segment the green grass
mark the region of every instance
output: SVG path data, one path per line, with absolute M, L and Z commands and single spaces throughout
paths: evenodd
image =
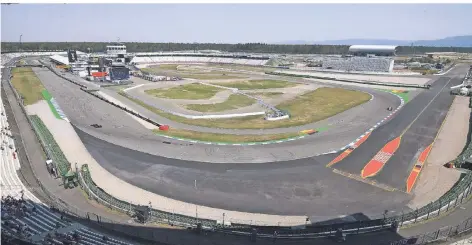
M 160 69 L 173 70 L 178 70 L 178 68 L 176 68 L 180 65 L 176 64 L 161 64 L 158 66 Z
M 17 91 L 23 98 L 25 105 L 32 105 L 38 101 L 43 99 L 42 91 L 45 89 L 41 82 L 37 77 L 30 67 L 23 67 L 21 68 L 13 68 L 12 73 L 13 77 L 11 81 L 13 85 Z
M 119 94 L 123 96 L 151 111 L 170 120 L 186 124 L 207 127 L 237 129 L 254 129 L 290 127 L 304 125 L 328 118 L 358 105 L 362 104 L 370 100 L 370 95 L 366 93 L 357 91 L 347 90 L 339 88 L 318 88 L 317 90 L 303 94 L 295 99 L 281 104 L 276 107 L 287 111 L 292 115 L 290 119 L 275 121 L 265 121 L 263 116 L 250 116 L 241 118 L 219 119 L 189 119 L 164 112 L 156 108 L 146 104 L 139 100 L 129 97 L 124 93 Z
M 268 72 L 277 70 L 276 68 L 264 67 L 254 66 L 246 65 L 226 64 L 208 64 L 205 66 L 213 68 L 220 68 L 231 69 L 247 71 L 258 72 Z
M 236 76 L 229 74 L 231 75 L 224 73 L 210 72 L 212 73 L 193 74 L 186 74 L 180 75 L 184 78 L 188 78 L 202 80 L 213 80 L 232 79 L 237 79 L 244 78 L 244 77 Z
M 252 105 L 256 102 L 255 100 L 244 95 L 238 94 L 231 94 L 227 100 L 221 103 L 209 104 L 192 104 L 186 105 L 186 108 L 190 110 L 202 112 L 218 112 L 235 109 Z
M 402 91 L 398 92 L 396 90 L 386 89 L 380 89 L 378 90 L 389 92 L 395 94 L 399 96 L 403 99 L 405 103 L 408 103 L 409 101 L 409 92 L 408 90 L 404 90 L 405 92 Z
M 41 92 L 43 97 L 47 102 L 49 107 L 54 116 L 58 119 L 62 119 L 54 106 L 51 101 L 52 97 L 46 89 L 45 89 Z
M 235 135 L 227 134 L 207 133 L 187 130 L 170 128 L 168 131 L 152 130 L 156 133 L 160 135 L 165 135 L 184 139 L 204 141 L 210 142 L 239 143 L 256 142 L 260 142 L 285 139 L 292 138 L 303 135 L 303 134 L 297 132 L 293 133 L 274 134 L 262 135 Z
M 277 88 L 283 88 L 296 86 L 298 84 L 292 82 L 275 80 L 249 80 L 247 81 L 241 81 L 222 83 L 212 83 L 219 85 L 227 87 L 236 88 L 242 90 L 264 89 Z
M 257 92 L 255 93 L 250 93 L 250 95 L 251 95 L 262 98 L 273 98 L 281 95 L 285 93 L 281 92 Z
M 170 89 L 156 89 L 144 90 L 149 95 L 161 98 L 174 99 L 186 99 L 193 100 L 208 99 L 214 96 L 218 92 L 223 91 L 224 89 L 206 85 L 196 83 L 188 84 L 179 86 L 168 88 Z

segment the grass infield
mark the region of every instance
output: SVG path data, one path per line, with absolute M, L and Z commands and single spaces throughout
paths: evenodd
M 157 134 L 192 140 L 205 141 L 209 142 L 232 143 L 262 142 L 269 141 L 286 139 L 304 135 L 304 134 L 298 132 L 292 133 L 273 134 L 263 135 L 239 135 L 225 134 L 209 133 L 180 129 L 171 128 L 167 131 L 161 131 L 157 129 L 153 130 Z
M 224 89 L 216 87 L 195 83 L 187 84 L 169 88 L 167 89 L 155 89 L 145 90 L 145 93 L 156 97 L 170 99 L 186 99 L 193 100 L 208 99 L 214 96 L 218 92 L 223 91 Z
M 189 119 L 164 112 L 141 101 L 128 96 L 123 92 L 118 93 L 125 97 L 151 111 L 161 116 L 174 121 L 190 125 L 219 128 L 238 129 L 254 129 L 291 127 L 304 125 L 325 119 L 364 103 L 370 100 L 371 96 L 367 93 L 339 88 L 333 88 L 323 87 L 311 92 L 306 93 L 297 97 L 296 99 L 279 104 L 277 108 L 290 112 L 290 119 L 275 121 L 265 121 L 263 116 L 250 116 L 241 118 L 219 119 Z
M 216 83 L 218 82 L 212 83 L 219 85 L 232 88 L 236 88 L 242 90 L 262 89 L 279 88 L 293 87 L 297 85 L 296 83 L 288 82 L 289 81 L 271 80 L 249 80 L 247 81 L 226 82 Z
M 41 82 L 37 77 L 30 67 L 22 67 L 20 68 L 13 68 L 12 73 L 13 77 L 11 81 L 13 85 L 18 92 L 23 98 L 25 105 L 32 105 L 38 101 L 43 99 L 42 91 L 45 89 Z
M 185 106 L 187 109 L 200 112 L 219 112 L 223 111 L 236 109 L 249 106 L 255 103 L 256 102 L 255 100 L 244 95 L 238 94 L 231 94 L 227 100 L 221 103 L 209 104 L 190 104 Z

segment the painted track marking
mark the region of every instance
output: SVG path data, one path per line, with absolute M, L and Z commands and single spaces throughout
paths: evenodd
M 377 175 L 383 168 L 388 161 L 393 155 L 399 147 L 401 142 L 401 136 L 392 140 L 383 146 L 381 150 L 367 163 L 361 171 L 361 176 L 363 179 Z
M 417 162 L 411 171 L 409 177 L 407 178 L 406 185 L 406 193 L 410 193 L 413 188 L 413 187 L 416 182 L 419 175 L 430 152 L 433 144 L 431 144 L 423 150 L 418 159 Z

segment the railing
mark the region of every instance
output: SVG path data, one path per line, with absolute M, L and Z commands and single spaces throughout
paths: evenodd
M 367 232 L 389 228 L 392 226 L 400 226 L 418 222 L 442 215 L 468 200 L 472 193 L 471 187 L 472 179 L 472 173 L 465 170 L 465 176 L 452 188 L 444 195 L 436 201 L 411 212 L 396 216 L 359 222 L 351 222 L 329 225 L 310 226 L 302 230 L 293 230 L 288 227 L 274 227 L 245 225 L 234 223 L 229 227 L 222 228 L 215 220 L 197 218 L 158 210 L 152 208 L 151 215 L 159 221 L 177 225 L 194 227 L 197 223 L 201 223 L 205 227 L 228 233 L 242 235 L 251 235 L 250 230 L 255 227 L 258 231 L 258 236 L 265 237 L 272 235 L 274 231 L 278 231 L 280 239 L 312 238 L 333 235 L 339 227 L 349 234 L 354 234 Z M 79 182 L 81 186 L 89 196 L 91 198 L 109 208 L 129 214 L 133 212 L 135 205 L 116 198 L 110 195 L 96 185 L 91 178 L 87 165 L 83 165 L 82 169 L 79 171 Z M 69 205 L 64 202 L 57 201 L 67 210 Z M 472 145 L 470 143 L 467 149 L 471 149 Z
M 60 176 L 64 176 L 71 170 L 71 165 L 66 158 L 63 153 L 53 136 L 44 124 L 40 118 L 36 115 L 29 115 L 30 121 L 42 145 L 45 150 L 46 154 L 49 159 L 52 159 L 53 163 L 60 172 Z

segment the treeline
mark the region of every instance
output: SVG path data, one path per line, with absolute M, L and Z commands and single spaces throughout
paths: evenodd
M 347 54 L 349 45 L 287 45 L 275 44 L 255 43 L 233 44 L 205 43 L 146 43 L 130 42 L 125 44 L 128 52 L 155 52 L 203 50 L 217 50 L 229 52 L 273 53 L 286 54 Z M 13 42 L 1 42 L 1 52 L 9 52 L 21 50 L 61 50 L 74 49 L 85 52 L 103 52 L 109 43 L 97 42 L 27 42 L 23 43 Z M 449 47 L 399 46 L 396 53 L 400 55 L 407 54 L 421 54 L 429 52 L 472 52 L 472 47 L 465 48 L 461 47 Z

